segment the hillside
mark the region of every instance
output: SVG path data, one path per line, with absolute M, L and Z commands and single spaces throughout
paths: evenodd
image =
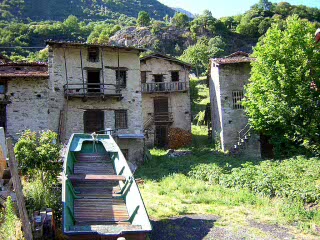
M 25 20 L 30 19 L 34 21 L 45 20 L 53 20 L 60 21 L 66 19 L 69 15 L 73 15 L 77 17 L 81 20 L 102 20 L 119 17 L 120 13 L 132 17 L 137 18 L 139 11 L 147 11 L 153 19 L 162 20 L 166 15 L 173 16 L 175 12 L 174 10 L 162 4 L 156 0 L 72 0 L 74 1 L 66 0 L 0 0 L 0 11 L 1 13 L 0 20 L 8 20 L 13 18 Z

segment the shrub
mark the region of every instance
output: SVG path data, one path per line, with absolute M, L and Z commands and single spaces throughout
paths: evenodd
M 0 238 L 4 240 L 13 240 L 24 239 L 23 234 L 21 228 L 21 223 L 15 213 L 14 205 L 10 196 L 7 199 L 6 203 L 6 207 L 4 217 L 4 221 L 0 228 Z

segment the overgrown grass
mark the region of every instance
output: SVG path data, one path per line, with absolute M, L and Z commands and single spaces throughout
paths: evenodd
M 145 182 L 141 189 L 148 211 L 152 218 L 160 219 L 187 214 L 213 214 L 222 217 L 216 224 L 223 226 L 231 223 L 246 226 L 250 220 L 271 224 L 284 225 L 293 229 L 298 229 L 305 234 L 307 233 L 318 234 L 317 229 L 320 224 L 320 214 L 317 208 L 320 197 L 319 185 L 320 181 L 320 158 L 307 159 L 303 157 L 292 158 L 281 162 L 264 161 L 253 159 L 243 159 L 235 158 L 219 153 L 191 149 L 193 156 L 169 158 L 164 150 L 152 150 L 153 159 L 140 168 L 137 173 L 137 177 L 143 178 Z

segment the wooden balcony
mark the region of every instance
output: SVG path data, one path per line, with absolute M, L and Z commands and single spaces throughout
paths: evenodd
M 143 83 L 142 86 L 142 90 L 141 88 L 142 93 L 157 93 L 176 92 L 185 92 L 188 90 L 188 86 L 187 82 L 160 82 L 156 83 Z
M 122 97 L 121 90 L 120 86 L 115 84 L 93 83 L 71 83 L 73 84 L 68 84 L 64 85 L 64 93 L 65 97 L 69 97 L 88 98 L 117 98 L 121 99 Z

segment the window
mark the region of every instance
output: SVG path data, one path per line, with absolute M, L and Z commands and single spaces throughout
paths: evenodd
M 88 110 L 86 111 L 85 111 L 83 116 L 84 124 L 84 132 L 86 133 L 90 133 L 100 131 L 104 129 L 104 112 L 101 110 Z
M 121 88 L 126 88 L 127 76 L 127 72 L 124 70 L 116 70 L 116 77 L 117 81 Z
M 115 110 L 115 128 L 118 129 L 126 129 L 128 128 L 127 119 L 127 110 Z
M 244 96 L 243 91 L 232 91 L 233 108 L 234 109 L 243 109 L 244 107 L 242 106 L 241 101 L 243 100 Z
M 144 71 L 141 71 L 141 83 L 146 83 L 146 73 L 148 72 Z
M 98 62 L 99 60 L 99 48 L 88 48 L 88 60 L 91 62 Z
M 172 71 L 171 74 L 171 78 L 172 82 L 176 82 L 179 81 L 179 71 Z

